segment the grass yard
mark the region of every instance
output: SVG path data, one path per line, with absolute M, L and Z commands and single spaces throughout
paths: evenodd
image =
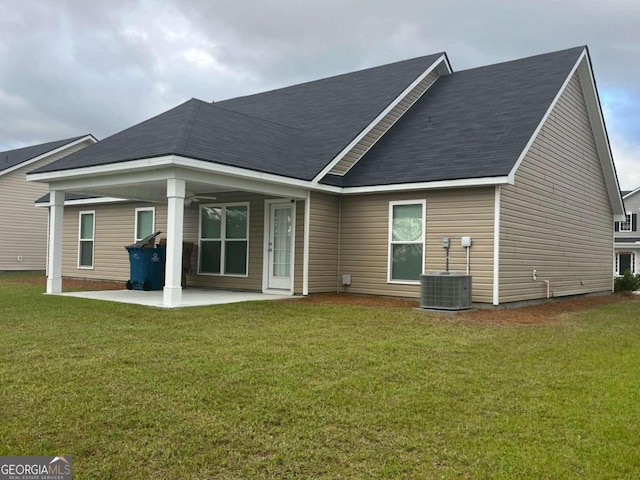
M 316 304 L 297 302 L 257 302 L 167 311 L 122 304 L 42 295 L 43 287 L 19 282 L 20 274 L 0 274 L 0 456 L 72 454 L 75 479 L 398 478 L 547 479 L 632 479 L 640 476 L 640 302 L 629 300 L 569 314 L 550 324 L 495 324 L 398 308 Z

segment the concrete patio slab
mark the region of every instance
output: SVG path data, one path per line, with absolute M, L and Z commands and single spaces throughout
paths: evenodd
M 182 291 L 182 303 L 177 307 L 167 307 L 163 305 L 163 291 L 123 290 L 89 291 L 65 292 L 57 295 L 133 304 L 163 308 L 177 308 L 214 305 L 250 301 L 262 301 L 300 298 L 289 295 L 280 295 L 249 292 L 238 292 L 222 290 L 202 289 L 190 287 Z

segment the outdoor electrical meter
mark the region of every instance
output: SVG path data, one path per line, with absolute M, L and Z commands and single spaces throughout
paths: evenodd
M 465 248 L 467 248 L 471 247 L 472 241 L 471 237 L 466 236 L 461 238 L 461 246 Z
M 447 237 L 443 237 L 442 240 L 442 244 L 443 248 L 448 249 L 450 245 L 450 239 Z

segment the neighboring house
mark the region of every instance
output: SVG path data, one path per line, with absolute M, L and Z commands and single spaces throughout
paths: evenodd
M 129 260 L 123 247 L 148 232 L 162 230 L 168 246 L 163 302 L 167 307 L 181 304 L 181 252 L 183 241 L 196 243 L 189 285 L 297 294 L 337 291 L 408 297 L 420 295 L 420 273 L 446 269 L 442 237 L 450 237 L 449 264 L 453 271 L 469 271 L 473 276 L 473 301 L 497 305 L 510 302 L 613 290 L 612 222 L 625 217 L 587 47 L 566 50 L 454 73 L 444 52 L 258 94 L 212 103 L 194 99 L 28 175 L 30 180 L 48 183 L 51 193 L 49 293 L 58 293 L 63 276 L 127 280 Z M 131 201 L 64 207 L 64 192 L 131 199 Z M 470 264 L 460 238 L 471 237 Z M 350 275 L 350 285 L 343 287 L 343 275 Z
M 616 276 L 622 276 L 626 270 L 630 270 L 634 274 L 640 273 L 638 262 L 639 262 L 638 253 L 640 250 L 640 232 L 638 229 L 638 213 L 640 213 L 640 188 L 635 190 L 622 192 L 624 203 L 626 210 L 624 221 L 615 222 L 614 226 L 615 234 L 615 256 L 614 271 Z
M 15 270 L 45 270 L 47 249 L 47 210 L 34 209 L 34 201 L 48 190 L 46 185 L 26 182 L 26 173 L 55 161 L 95 143 L 97 139 L 89 135 L 0 152 L 0 271 Z

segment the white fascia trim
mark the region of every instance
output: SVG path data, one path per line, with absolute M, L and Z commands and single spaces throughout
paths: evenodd
M 363 138 L 399 103 L 425 78 L 431 73 L 441 67 L 442 63 L 450 74 L 451 69 L 444 54 L 435 61 L 419 76 L 397 97 L 366 127 L 315 177 L 312 181 L 313 184 L 319 183 L 320 180 L 334 168 L 336 164 L 340 162 L 353 148 Z
M 508 184 L 508 177 L 504 176 L 500 177 L 488 177 L 473 179 L 464 179 L 402 184 L 382 185 L 359 187 L 347 187 L 341 188 L 339 193 L 348 194 L 355 194 L 378 193 L 406 191 L 439 189 L 471 187 L 492 186 L 504 184 Z
M 172 167 L 180 167 L 212 173 L 226 175 L 238 178 L 245 178 L 270 183 L 309 189 L 310 181 L 303 180 L 236 167 L 174 155 L 165 156 L 115 163 L 69 170 L 31 174 L 27 175 L 27 181 L 48 182 L 53 182 L 70 179 L 108 175 L 132 173 L 152 168 L 157 169 Z M 341 193 L 341 187 L 317 185 L 316 189 L 334 193 Z
M 97 197 L 99 198 L 85 199 L 69 200 L 64 202 L 64 206 L 84 205 L 101 204 L 106 203 L 123 202 L 127 202 L 131 200 L 126 199 L 111 197 Z M 37 207 L 49 207 L 51 206 L 50 202 L 42 202 L 35 205 Z
M 97 143 L 97 139 L 91 135 L 87 135 L 72 142 L 63 145 L 53 150 L 44 153 L 38 156 L 16 165 L 0 172 L 0 176 L 4 175 L 23 167 L 30 165 L 43 159 L 49 156 L 54 155 L 88 140 L 93 143 Z
M 316 191 L 339 194 L 358 194 L 451 188 L 489 186 L 509 183 L 507 176 L 411 183 L 403 184 L 381 185 L 354 187 L 340 187 L 318 184 L 309 181 L 296 179 L 235 167 L 173 155 L 76 169 L 27 175 L 27 181 L 50 182 L 63 182 L 67 180 L 74 180 L 73 189 L 81 188 L 82 178 L 122 174 L 137 173 L 152 168 L 156 170 L 168 167 L 182 167 L 188 169 L 218 174 L 299 188 L 306 190 L 310 188 Z M 70 187 L 69 183 L 61 183 L 61 187 Z M 97 183 L 91 182 L 90 186 L 95 187 Z
M 494 245 L 493 254 L 493 306 L 499 306 L 499 278 L 500 256 L 500 203 L 501 195 L 500 186 L 495 186 L 494 207 L 494 237 L 493 241 Z
M 509 174 L 510 184 L 515 184 L 515 175 L 517 170 L 528 153 L 533 143 L 565 90 L 571 79 L 577 70 L 580 64 L 586 55 L 586 49 L 584 49 L 577 61 L 574 65 L 543 117 L 527 143 Z

